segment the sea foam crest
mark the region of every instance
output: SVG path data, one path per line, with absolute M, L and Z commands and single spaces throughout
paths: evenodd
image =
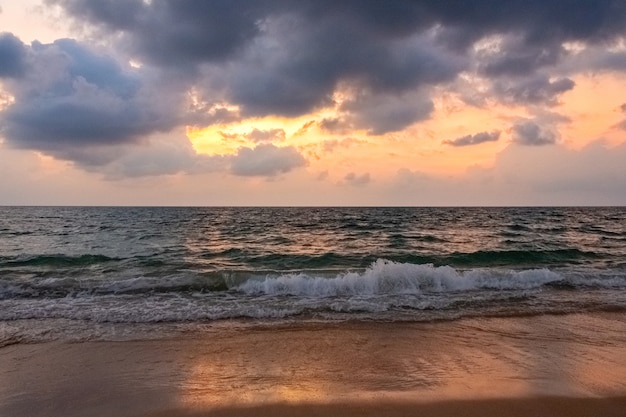
M 449 266 L 436 267 L 430 264 L 418 264 L 400 263 L 379 259 L 363 272 L 348 272 L 332 278 L 316 277 L 305 273 L 287 274 L 276 277 L 249 280 L 238 286 L 238 290 L 248 294 L 289 295 L 319 297 L 390 294 L 418 294 L 429 292 L 459 291 L 481 289 L 527 289 L 539 287 L 547 283 L 562 280 L 561 275 L 546 269 L 518 271 L 475 270 L 464 272 L 459 271 Z

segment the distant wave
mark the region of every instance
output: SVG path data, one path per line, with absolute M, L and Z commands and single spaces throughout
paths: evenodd
M 474 252 L 455 252 L 450 254 L 430 255 L 397 254 L 385 257 L 397 262 L 420 264 L 432 264 L 440 266 L 466 267 L 491 266 L 537 266 L 557 264 L 575 264 L 590 260 L 598 259 L 603 256 L 595 252 L 583 251 L 576 249 L 557 249 L 555 250 L 481 250 Z M 364 266 L 376 260 L 376 255 L 344 255 L 330 252 L 319 255 L 287 254 L 247 255 L 247 259 L 241 252 L 236 252 L 235 259 L 257 265 L 280 268 L 322 268 L 337 265 L 349 265 Z M 215 257 L 233 255 L 232 251 L 213 255 Z
M 120 260 L 117 258 L 108 257 L 103 255 L 85 254 L 76 256 L 72 256 L 57 254 L 52 255 L 27 255 L 11 258 L 0 258 L 0 267 L 37 267 L 41 266 L 52 267 L 81 267 L 113 261 Z
M 602 256 L 594 252 L 584 251 L 577 249 L 559 249 L 555 250 L 502 250 L 494 251 L 484 250 L 468 253 L 456 253 L 446 256 L 442 256 L 440 260 L 449 264 L 466 266 L 477 265 L 483 265 L 487 266 L 500 265 L 527 265 L 532 264 L 539 265 L 557 263 L 575 263 L 578 261 L 596 259 Z
M 524 266 L 544 266 L 568 264 L 577 264 L 601 258 L 601 254 L 573 249 L 559 249 L 555 250 L 482 250 L 467 253 L 461 252 L 456 252 L 449 254 L 431 255 L 396 254 L 384 257 L 397 262 L 419 264 L 433 264 L 438 266 L 471 267 L 509 266 L 513 267 Z M 376 261 L 377 257 L 373 255 L 345 255 L 329 252 L 321 255 L 287 254 L 248 255 L 247 259 L 239 252 L 234 259 L 254 265 L 276 268 L 320 268 L 336 266 L 359 266 L 363 267 Z

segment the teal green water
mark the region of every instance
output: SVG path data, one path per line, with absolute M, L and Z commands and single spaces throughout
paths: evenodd
M 24 320 L 36 321 L 67 320 L 85 323 L 205 323 L 228 319 L 280 320 L 451 320 L 466 316 L 535 314 L 626 310 L 626 208 L 134 208 L 0 207 L 0 323 L 15 327 Z

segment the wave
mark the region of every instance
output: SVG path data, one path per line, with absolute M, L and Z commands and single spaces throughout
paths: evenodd
M 118 258 L 114 258 L 102 255 L 86 254 L 76 256 L 72 256 L 57 254 L 51 255 L 42 255 L 22 256 L 11 258 L 0 258 L 0 266 L 5 267 L 37 267 L 41 266 L 52 267 L 81 267 L 119 260 Z
M 465 317 L 504 317 L 522 315 L 579 313 L 586 311 L 624 311 L 626 304 L 626 270 L 572 271 L 543 269 L 509 270 L 496 268 L 459 270 L 449 266 L 402 263 L 379 259 L 364 270 L 343 272 L 325 270 L 284 272 L 266 271 L 227 271 L 200 275 L 192 273 L 167 277 L 137 277 L 108 281 L 47 278 L 35 283 L 13 282 L 0 277 L 0 343 L 20 343 L 20 338 L 11 331 L 2 337 L 2 326 L 21 326 L 29 334 L 32 323 L 49 320 L 70 320 L 69 326 L 79 327 L 79 331 L 94 328 L 93 323 L 204 323 L 219 320 L 262 320 L 276 321 L 307 320 L 338 321 L 349 320 L 417 321 L 454 320 Z
M 403 246 L 402 240 L 411 239 L 416 237 L 395 234 L 385 247 L 377 253 L 346 253 L 340 250 L 315 253 L 276 253 L 260 252 L 253 249 L 231 248 L 213 252 L 209 251 L 200 252 L 182 259 L 179 253 L 172 252 L 161 254 L 124 257 L 113 257 L 100 254 L 83 254 L 77 255 L 55 254 L 22 255 L 11 257 L 0 257 L 0 273 L 11 270 L 15 272 L 34 273 L 38 276 L 51 276 L 63 274 L 62 269 L 77 271 L 85 270 L 91 267 L 100 267 L 106 270 L 134 267 L 139 268 L 154 268 L 155 273 L 168 273 L 175 270 L 194 269 L 205 269 L 208 264 L 216 269 L 230 266 L 234 268 L 258 270 L 297 270 L 339 268 L 366 268 L 381 257 L 398 263 L 427 264 L 460 268 L 482 268 L 497 267 L 520 268 L 536 268 L 584 264 L 608 261 L 607 254 L 571 248 L 550 250 L 481 250 L 473 252 L 454 252 L 446 254 L 417 254 L 404 250 L 398 251 L 394 250 Z M 426 235 L 425 243 L 437 244 L 434 236 Z
M 383 259 L 379 259 L 363 270 L 349 271 L 326 270 L 264 271 L 224 271 L 204 272 L 184 271 L 165 276 L 130 276 L 113 279 L 70 277 L 48 277 L 41 279 L 12 279 L 7 276 L 0 278 L 0 299 L 23 298 L 55 298 L 73 296 L 179 293 L 183 294 L 227 292 L 231 294 L 312 297 L 353 297 L 379 295 L 417 295 L 421 294 L 489 290 L 496 291 L 537 289 L 542 287 L 549 289 L 626 288 L 626 270 L 576 272 L 543 268 L 516 270 L 497 268 L 477 268 L 464 270 L 430 264 L 401 263 Z
M 484 250 L 468 253 L 455 253 L 441 258 L 442 261 L 452 265 L 468 266 L 477 265 L 491 266 L 498 265 L 526 265 L 531 264 L 535 265 L 571 263 L 578 263 L 585 260 L 591 260 L 601 258 L 601 255 L 595 252 L 586 251 L 582 251 L 578 249 L 559 249 L 555 250 L 514 250 L 494 251 Z
M 43 297 L 54 298 L 73 296 L 83 296 L 117 294 L 181 293 L 204 292 L 216 292 L 228 290 L 226 282 L 222 276 L 208 277 L 196 274 L 185 274 L 166 277 L 148 277 L 144 276 L 128 278 L 122 278 L 107 281 L 71 278 L 48 278 L 33 282 L 25 282 L 5 280 L 0 280 L 0 299 L 19 298 L 39 298 Z
M 437 267 L 427 264 L 414 264 L 400 263 L 379 259 L 363 272 L 350 272 L 330 278 L 312 276 L 306 273 L 286 274 L 272 278 L 247 280 L 236 288 L 246 294 L 290 295 L 320 297 L 366 295 L 420 294 L 430 292 L 462 291 L 484 289 L 527 289 L 540 287 L 548 283 L 563 280 L 562 276 L 555 272 L 545 269 L 518 271 L 475 270 L 462 272 L 448 266 Z
M 584 264 L 603 260 L 607 256 L 600 253 L 575 249 L 535 250 L 481 250 L 473 252 L 455 252 L 447 254 L 418 254 L 388 251 L 384 249 L 378 253 L 356 253 L 348 254 L 331 251 L 317 254 L 295 253 L 264 253 L 260 254 L 240 249 L 231 248 L 223 251 L 198 255 L 203 262 L 209 261 L 214 263 L 239 264 L 255 269 L 290 270 L 294 269 L 355 268 L 365 268 L 380 258 L 388 259 L 395 262 L 417 264 L 432 264 L 438 266 L 448 266 L 460 268 L 499 267 L 519 268 L 524 267 L 546 267 Z M 402 246 L 398 239 L 389 241 L 387 248 L 395 248 Z

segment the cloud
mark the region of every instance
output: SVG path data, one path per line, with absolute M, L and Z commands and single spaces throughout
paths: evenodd
M 329 173 L 326 169 L 325 171 L 320 172 L 314 177 L 316 181 L 323 181 L 327 179 L 329 175 Z
M 207 1 L 189 0 L 182 1 L 158 0 L 147 2 L 140 0 L 58 0 L 51 2 L 62 6 L 72 15 L 96 25 L 106 31 L 118 34 L 123 45 L 133 54 L 138 54 L 144 59 L 163 66 L 172 66 L 188 71 L 200 63 L 217 61 L 227 59 L 257 36 L 259 32 L 258 22 L 262 20 L 267 11 L 262 8 L 269 3 L 264 1 L 220 0 Z
M 339 2 L 332 0 L 299 1 L 269 0 L 217 0 L 209 2 L 201 0 L 154 0 L 147 2 L 140 0 L 56 0 L 51 3 L 60 4 L 73 15 L 115 31 L 129 31 L 128 37 L 143 39 L 145 43 L 137 45 L 146 53 L 151 52 L 158 55 L 159 50 L 153 46 L 160 43 L 171 46 L 179 46 L 186 41 L 206 38 L 205 51 L 189 47 L 186 53 L 198 59 L 218 55 L 222 49 L 230 50 L 252 41 L 258 36 L 258 23 L 272 16 L 290 14 L 308 17 L 310 21 L 322 21 L 335 18 L 352 27 L 369 30 L 377 37 L 391 37 L 404 36 L 438 24 L 445 28 L 451 28 L 451 33 L 442 34 L 443 39 L 456 46 L 471 43 L 487 34 L 501 32 L 521 33 L 528 44 L 549 40 L 578 39 L 601 40 L 623 31 L 625 16 L 623 4 L 614 0 L 585 0 L 577 2 L 575 7 L 563 7 L 561 3 L 541 0 L 510 0 L 502 3 L 489 0 L 454 3 L 424 0 L 407 2 L 403 1 L 381 4 L 375 1 L 346 0 Z M 224 31 L 225 45 L 217 46 L 210 43 Z M 169 28 L 166 33 L 158 34 L 149 25 Z
M 524 37 L 510 35 L 510 36 L 499 37 L 497 42 L 490 47 L 478 51 L 476 57 L 479 64 L 478 68 L 479 72 L 489 77 L 516 76 L 525 76 L 533 73 L 538 69 L 556 64 L 563 55 L 565 51 L 559 43 L 528 43 Z
M 433 102 L 423 94 L 387 95 L 365 93 L 343 103 L 339 110 L 345 112 L 345 117 L 353 128 L 364 129 L 371 135 L 380 135 L 391 132 L 399 131 L 418 121 L 427 119 L 435 108 Z
M 348 148 L 352 146 L 364 143 L 364 141 L 349 137 L 339 140 L 335 139 L 327 140 L 321 143 L 322 149 L 326 152 L 333 152 L 337 147 Z
M 209 97 L 239 106 L 242 117 L 274 115 L 293 117 L 334 104 L 334 94 L 341 84 L 348 83 L 366 91 L 369 98 L 362 97 L 342 106 L 348 123 L 376 134 L 397 131 L 429 116 L 428 97 L 422 97 L 411 109 L 411 100 L 406 102 L 408 109 L 402 108 L 402 97 L 420 91 L 426 96 L 430 87 L 452 82 L 461 71 L 473 70 L 499 82 L 495 92 L 515 102 L 555 104 L 555 96 L 574 87 L 572 81 L 563 75 L 554 79 L 543 74 L 557 66 L 569 53 L 563 46 L 564 42 L 580 41 L 590 45 L 601 44 L 622 35 L 626 22 L 626 8 L 614 0 L 584 0 L 571 7 L 541 0 L 513 0 L 502 2 L 483 0 L 468 2 L 407 1 L 379 2 L 315 0 L 290 1 L 280 0 L 152 0 L 47 0 L 60 6 L 79 23 L 97 28 L 115 42 L 118 50 L 188 81 Z M 486 39 L 496 39 L 494 48 L 472 49 Z M 372 109 L 382 104 L 383 113 L 378 116 Z
M 316 120 L 310 120 L 302 125 L 293 135 L 295 137 L 303 135 L 308 132 L 310 128 L 316 125 Z
M 612 48 L 605 44 L 593 45 L 584 44 L 581 50 L 569 55 L 562 60 L 563 61 L 559 67 L 561 71 L 573 73 L 580 72 L 593 72 L 595 73 L 603 71 L 626 71 L 626 51 L 622 48 Z
M 347 184 L 358 187 L 367 185 L 371 182 L 371 178 L 369 173 L 365 173 L 360 175 L 355 174 L 354 172 L 349 172 L 344 178 Z
M 465 59 L 437 45 L 434 38 L 418 26 L 413 27 L 406 21 L 404 30 L 394 29 L 406 18 L 400 18 L 410 7 L 393 5 L 377 11 L 401 21 L 388 21 L 374 32 L 370 25 L 381 26 L 372 15 L 361 13 L 362 4 L 350 4 L 346 7 L 328 3 L 321 9 L 317 3 L 273 1 L 193 1 L 177 2 L 157 0 L 147 4 L 140 1 L 130 2 L 125 13 L 115 13 L 117 1 L 58 0 L 70 14 L 121 36 L 121 45 L 128 45 L 142 60 L 186 74 L 195 67 L 197 85 L 208 95 L 219 94 L 227 101 L 240 106 L 244 116 L 263 116 L 268 115 L 297 116 L 332 103 L 332 94 L 339 83 L 345 81 L 356 82 L 378 93 L 400 93 L 425 85 L 433 85 L 452 80 L 465 65 Z M 409 114 L 399 115 L 397 109 L 389 115 L 407 126 Z M 327 9 L 335 9 L 337 13 L 327 13 Z M 373 131 L 390 129 L 373 127 Z
M 170 95 L 166 101 L 158 97 L 158 93 L 148 87 L 149 77 L 137 69 L 122 66 L 109 55 L 95 52 L 74 40 L 62 39 L 50 44 L 33 43 L 29 50 L 30 60 L 28 70 L 25 75 L 9 84 L 9 90 L 15 100 L 0 113 L 1 133 L 10 145 L 20 148 L 37 150 L 61 159 L 71 160 L 84 165 L 101 165 L 117 157 L 119 153 L 112 149 L 104 153 L 99 148 L 92 156 L 90 149 L 141 142 L 145 137 L 153 133 L 170 130 L 180 122 L 178 112 L 171 106 L 177 99 Z
M 435 45 L 434 40 L 427 37 L 393 39 L 389 42 L 377 38 L 365 28 L 352 27 L 331 17 L 321 21 L 313 21 L 302 16 L 294 17 L 278 17 L 270 20 L 253 50 L 248 50 L 234 65 L 230 65 L 226 81 L 228 99 L 242 106 L 244 114 L 251 116 L 274 114 L 285 116 L 298 116 L 319 108 L 333 105 L 333 93 L 341 83 L 349 83 L 365 90 L 370 90 L 372 95 L 400 95 L 424 85 L 434 85 L 452 80 L 464 65 L 463 60 Z M 350 113 L 358 113 L 359 108 L 351 108 Z
M 474 135 L 469 135 L 458 138 L 453 140 L 449 140 L 443 141 L 443 143 L 449 145 L 457 147 L 467 146 L 480 144 L 485 142 L 489 142 L 498 141 L 500 136 L 500 131 L 494 131 L 492 132 L 484 132 L 478 133 Z
M 194 104 L 192 99 L 192 103 L 189 103 L 189 108 L 185 110 L 180 110 L 182 114 L 180 116 L 181 121 L 194 126 L 203 126 L 217 124 L 226 124 L 241 121 L 242 117 L 238 110 L 228 108 L 222 103 L 198 103 Z M 179 86 L 176 88 L 184 88 L 184 86 Z
M 286 132 L 282 129 L 271 129 L 265 130 L 254 128 L 252 130 L 246 133 L 233 133 L 220 131 L 219 134 L 222 138 L 232 141 L 237 141 L 240 143 L 244 144 L 248 141 L 256 143 L 263 143 L 280 142 L 286 140 Z
M 618 123 L 617 127 L 623 130 L 626 130 L 626 120 L 622 120 L 622 121 Z M 625 103 L 620 106 L 620 108 L 621 112 L 626 113 L 626 103 Z
M 545 148 L 525 147 L 509 147 L 497 157 L 494 175 L 509 183 L 511 187 L 528 189 L 545 199 L 550 198 L 553 204 L 558 201 L 569 201 L 574 204 L 588 204 L 595 205 L 621 201 L 624 205 L 624 195 L 623 191 L 626 187 L 626 168 L 623 163 L 626 157 L 626 143 L 611 148 L 601 141 L 594 141 L 578 151 L 557 145 Z
M 565 77 L 557 79 L 551 81 L 548 77 L 541 75 L 514 81 L 495 81 L 493 88 L 493 92 L 505 102 L 511 104 L 536 104 L 557 105 L 557 96 L 574 88 L 575 84 L 571 79 Z
M 530 146 L 535 146 L 550 145 L 556 143 L 556 135 L 552 132 L 542 128 L 537 124 L 531 121 L 525 120 L 527 121 L 520 121 L 513 125 L 512 132 L 513 142 L 521 145 Z
M 346 133 L 349 131 L 349 127 L 345 120 L 337 117 L 331 117 L 329 118 L 325 118 L 318 122 L 319 127 L 323 130 L 329 132 L 343 134 L 341 133 Z
M 260 130 L 255 127 L 252 131 L 245 135 L 246 138 L 252 141 L 257 143 L 262 142 L 267 142 L 284 141 L 286 137 L 286 132 L 282 129 L 278 129 Z
M 324 108 L 338 112 L 317 123 L 321 129 L 341 135 L 356 129 L 375 135 L 397 132 L 432 116 L 434 108 L 433 92 L 459 88 L 459 74 L 480 80 L 468 94 L 477 106 L 493 98 L 505 104 L 538 107 L 556 106 L 560 95 L 574 88 L 574 74 L 601 69 L 626 72 L 626 52 L 607 46 L 624 37 L 626 7 L 617 0 L 582 0 L 567 8 L 555 1 L 528 0 L 453 2 L 424 0 L 383 2 L 354 0 L 151 0 L 45 0 L 47 6 L 60 5 L 87 38 L 98 41 L 90 44 L 66 39 L 47 44 L 25 45 L 12 34 L 0 34 L 0 73 L 5 91 L 15 99 L 0 112 L 0 132 L 10 146 L 35 150 L 93 169 L 108 166 L 132 150 L 155 145 L 152 136 L 189 124 L 200 127 L 271 115 L 294 117 Z M 556 135 L 539 120 L 512 127 L 513 141 L 523 144 L 555 143 Z M 260 144 L 282 140 L 284 133 L 258 130 L 244 139 Z M 583 45 L 582 53 L 566 48 L 566 42 Z M 480 134 L 448 142 L 481 141 Z M 264 148 L 258 146 L 248 150 L 260 157 Z M 130 61 L 142 64 L 138 69 L 126 64 Z M 238 159 L 249 157 L 244 149 Z M 247 172 L 239 166 L 232 172 Z
M 0 78 L 19 77 L 22 75 L 26 68 L 26 62 L 27 51 L 25 45 L 16 37 L 10 33 L 0 33 Z
M 623 162 L 626 158 L 626 143 L 611 148 L 601 141 L 596 141 L 579 150 L 573 150 L 561 145 L 547 147 L 509 146 L 496 156 L 495 165 L 489 168 L 472 168 L 461 176 L 441 176 L 405 169 L 399 170 L 395 179 L 385 190 L 380 190 L 386 204 L 403 205 L 489 205 L 500 206 L 523 205 L 626 205 L 626 168 Z
M 305 166 L 306 162 L 305 158 L 292 146 L 284 147 L 277 147 L 272 144 L 261 144 L 253 148 L 244 147 L 239 149 L 236 155 L 232 157 L 231 167 L 231 171 L 234 175 L 241 176 L 266 176 L 270 177 L 285 173 L 297 168 Z
M 99 167 L 97 171 L 103 173 L 108 180 L 118 180 L 130 178 L 182 174 L 197 174 L 224 171 L 228 168 L 228 157 L 220 155 L 206 155 L 196 153 L 188 138 L 184 135 L 183 131 L 173 136 L 160 134 L 154 135 L 144 144 L 127 146 L 122 154 L 104 167 Z

